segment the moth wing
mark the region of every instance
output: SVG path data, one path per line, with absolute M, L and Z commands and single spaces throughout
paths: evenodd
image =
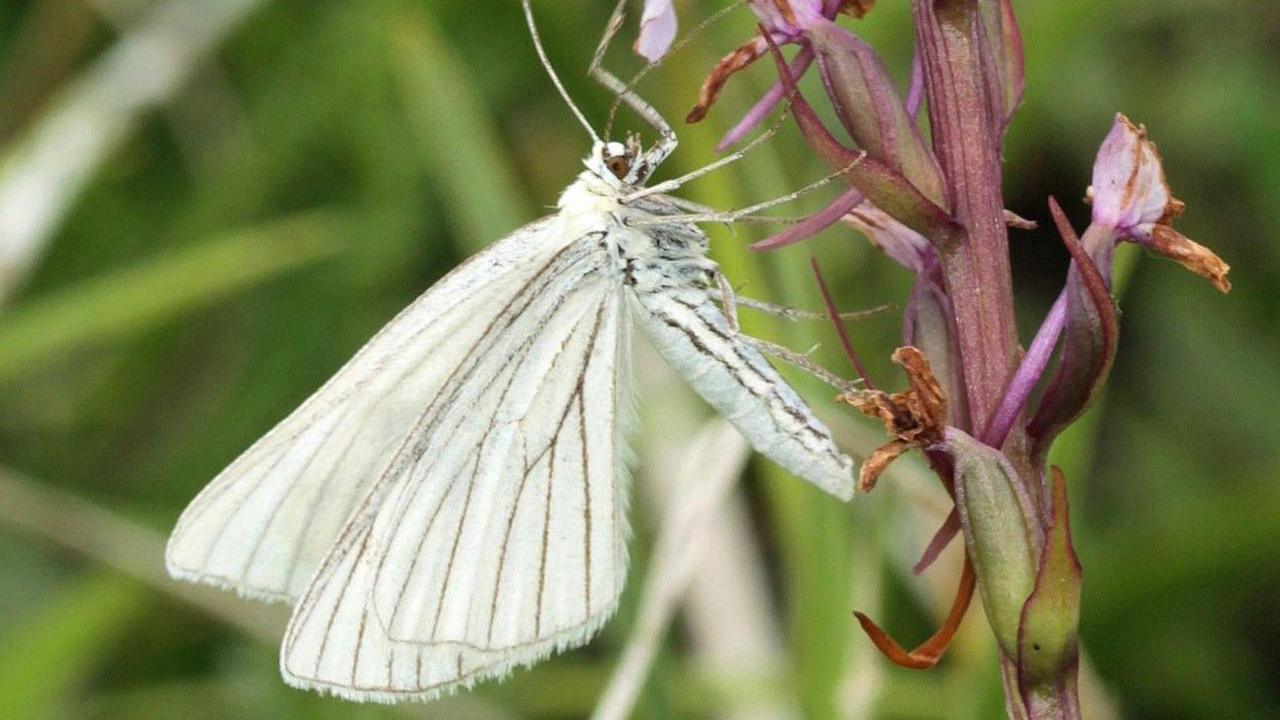
M 213 479 L 185 510 L 167 543 L 166 564 L 173 577 L 225 587 L 257 599 L 295 601 L 360 499 L 366 494 L 423 408 L 500 310 L 547 264 L 557 248 L 554 242 L 555 218 L 543 218 L 490 246 L 440 280 L 385 326 L 321 388 Z
M 703 289 L 687 284 L 649 293 L 630 293 L 632 311 L 647 338 L 667 363 L 680 373 L 692 387 L 749 440 L 755 449 L 784 468 L 844 501 L 853 495 L 853 461 L 838 448 L 828 428 L 813 413 L 811 409 L 754 347 L 747 343 L 731 329 L 719 305 Z
M 517 301 L 498 320 L 508 328 L 497 335 L 489 351 L 477 355 L 447 382 L 348 525 L 301 600 L 287 630 L 281 655 L 282 673 L 288 683 L 364 701 L 424 700 L 537 661 L 555 651 L 584 643 L 614 611 L 626 573 L 626 486 L 622 439 L 629 409 L 629 332 L 618 281 L 604 272 L 595 239 L 588 239 L 591 261 L 568 260 L 555 287 Z

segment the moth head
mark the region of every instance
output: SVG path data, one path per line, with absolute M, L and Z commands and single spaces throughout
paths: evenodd
M 653 164 L 649 160 L 637 136 L 633 135 L 627 138 L 626 142 L 610 141 L 597 143 L 586 163 L 592 172 L 610 184 L 635 187 L 644 184 L 653 169 Z

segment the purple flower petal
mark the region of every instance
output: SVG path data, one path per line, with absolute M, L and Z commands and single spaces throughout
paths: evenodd
M 1043 322 L 1021 362 L 1014 377 L 1010 382 L 1003 399 L 981 438 L 986 443 L 994 447 L 1001 447 L 1048 364 L 1066 322 L 1066 290 L 1059 295 Z
M 644 7 L 640 22 L 640 31 L 634 46 L 634 51 L 651 63 L 657 62 L 665 55 L 676 37 L 677 27 L 677 19 L 672 0 L 645 0 Z
M 929 276 L 939 271 L 940 263 L 936 250 L 927 239 L 869 202 L 865 202 L 848 212 L 844 220 L 860 231 L 889 257 L 903 266 L 919 275 Z
M 1154 143 L 1147 139 L 1145 128 L 1135 125 L 1122 115 L 1118 114 L 1112 129 L 1104 141 L 1098 153 L 1088 194 L 1093 204 L 1093 223 L 1112 229 L 1120 239 L 1131 239 L 1175 261 L 1212 282 L 1222 292 L 1228 292 L 1231 286 L 1226 277 L 1230 268 L 1224 261 L 1210 250 L 1175 231 L 1170 224 L 1184 209 L 1183 203 L 1172 196 L 1165 178 L 1160 158 Z
M 827 15 L 823 0 L 787 0 L 781 3 L 774 0 L 750 0 L 749 7 L 765 28 L 775 35 L 781 35 L 787 38 L 783 42 L 797 37 L 816 23 L 827 21 Z
M 906 110 L 913 120 L 917 117 L 922 103 L 924 92 L 924 81 L 923 64 L 918 49 L 913 55 L 906 101 Z
M 1154 143 L 1147 140 L 1145 129 L 1132 123 L 1122 114 L 1117 114 L 1113 127 L 1101 146 L 1094 165 L 1092 183 L 1088 193 L 1093 203 L 1093 221 L 1114 228 L 1127 235 L 1140 225 L 1155 223 L 1177 212 L 1179 203 L 1174 200 L 1165 179 L 1161 161 Z
M 854 2 L 847 0 L 750 0 L 749 7 L 776 45 L 799 44 L 803 47 L 792 60 L 790 67 L 792 77 L 797 79 L 804 74 L 813 59 L 813 50 L 805 35 L 812 28 L 827 24 L 842 10 L 860 18 L 873 5 L 873 0 Z M 721 152 L 739 141 L 757 127 L 779 103 L 785 95 L 782 83 L 773 86 L 717 144 L 717 151 Z M 735 56 L 743 52 L 742 48 L 722 60 L 707 81 L 715 83 L 717 91 L 727 77 L 745 66 L 746 62 L 732 62 Z M 714 93 L 706 93 L 706 83 L 699 102 L 687 120 L 694 123 L 702 118 L 714 97 Z
M 1084 411 L 1107 375 L 1115 355 L 1118 333 L 1116 308 L 1109 291 L 1110 256 L 1115 244 L 1108 228 L 1095 224 L 1087 231 L 1100 235 L 1085 242 L 1078 238 L 1055 200 L 1050 197 L 1050 209 L 1063 241 L 1072 257 L 1066 288 L 1065 323 L 1062 332 L 1062 348 L 1061 359 L 1027 427 L 1032 443 L 1032 456 L 1043 460 L 1054 438 Z M 1105 265 L 1106 276 L 1098 265 Z
M 784 97 L 785 91 L 782 83 L 778 81 L 765 94 L 730 131 L 726 133 L 716 146 L 717 152 L 722 152 L 738 142 L 762 123 Z M 797 80 L 804 75 L 814 59 L 812 48 L 805 46 L 795 55 L 790 64 L 790 74 Z
M 825 208 L 783 231 L 750 246 L 752 251 L 765 251 L 777 249 L 810 238 L 839 221 L 864 200 L 861 192 L 855 189 L 849 189 L 837 198 Z
M 953 508 L 926 547 L 920 559 L 912 569 L 914 575 L 920 575 L 931 566 L 937 558 L 947 547 L 961 529 L 958 509 Z

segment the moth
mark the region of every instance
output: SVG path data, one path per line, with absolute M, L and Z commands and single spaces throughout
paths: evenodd
M 556 212 L 498 241 L 444 277 L 377 333 L 333 378 L 214 479 L 181 515 L 167 547 L 167 570 L 177 578 L 228 588 L 251 598 L 295 604 L 279 660 L 285 682 L 359 701 L 426 700 L 586 642 L 614 612 L 627 571 L 627 501 L 626 442 L 632 399 L 630 352 L 636 331 L 762 454 L 842 500 L 851 497 L 853 465 L 815 415 L 726 314 L 724 284 L 688 204 L 658 192 L 682 180 L 645 188 L 646 181 L 676 146 L 676 137 L 658 113 L 601 66 L 599 59 L 621 20 L 621 3 L 590 72 L 659 131 L 652 147 L 597 138 L 546 60 L 527 0 L 523 3 L 535 46 L 554 83 L 594 140 L 583 171 L 561 195 Z

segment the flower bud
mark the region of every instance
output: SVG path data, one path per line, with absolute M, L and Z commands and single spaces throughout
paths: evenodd
M 960 231 L 960 226 L 948 212 L 925 196 L 917 186 L 889 165 L 869 156 L 865 150 L 859 153 L 847 148 L 828 131 L 821 120 L 796 87 L 795 81 L 771 37 L 765 32 L 763 36 L 769 45 L 784 89 L 790 97 L 793 116 L 807 143 L 842 175 L 873 204 L 936 245 L 953 242 Z
M 961 368 L 954 345 L 954 330 L 951 318 L 955 316 L 950 301 L 941 286 L 925 278 L 917 278 L 912 288 L 908 302 L 903 311 L 903 340 L 905 344 L 917 347 L 921 350 L 936 375 L 943 394 L 949 399 L 948 422 L 955 423 L 967 416 L 967 398 L 963 390 L 963 379 L 960 374 Z
M 1004 654 L 1010 658 L 1018 658 L 1019 630 L 1023 608 L 1035 585 L 1043 540 L 1039 524 L 1034 521 L 1035 513 L 1015 471 L 1001 453 L 957 429 L 947 428 L 945 447 L 955 466 L 955 496 L 967 549 L 976 572 L 978 587 L 989 622 Z
M 1025 694 L 1035 696 L 1045 685 L 1051 685 L 1078 663 L 1078 626 L 1082 576 L 1082 570 L 1071 541 L 1065 478 L 1060 469 L 1055 466 L 1052 470 L 1052 504 L 1051 517 L 1034 591 L 1025 604 L 1020 627 L 1018 665 L 1020 686 Z
M 874 158 L 903 174 L 928 199 L 941 206 L 946 206 L 944 183 L 937 160 L 924 141 L 880 58 L 870 46 L 853 34 L 831 22 L 823 21 L 810 26 L 807 36 L 815 52 L 825 87 L 840 121 L 858 146 Z

